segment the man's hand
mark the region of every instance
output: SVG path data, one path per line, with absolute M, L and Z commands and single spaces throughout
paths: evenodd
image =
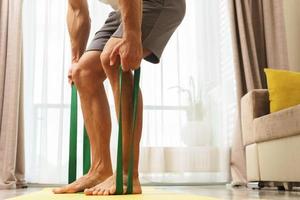
M 69 84 L 73 85 L 72 84 L 74 83 L 72 75 L 73 73 L 73 71 L 77 63 L 73 62 L 70 68 L 69 67 L 68 76 L 68 80 Z
M 110 65 L 116 64 L 117 57 L 120 56 L 120 59 L 123 70 L 126 71 L 133 70 L 139 68 L 141 61 L 143 57 L 143 50 L 141 38 L 142 32 L 141 33 L 142 17 L 142 0 L 119 0 L 119 6 L 122 18 L 123 30 L 123 38 L 120 43 L 116 45 L 112 52 L 110 56 Z
M 112 66 L 116 63 L 118 56 L 120 57 L 120 61 L 123 69 L 125 71 L 134 70 L 138 68 L 139 68 L 141 61 L 143 57 L 143 49 L 140 34 L 134 34 L 122 39 L 115 47 L 110 56 L 110 65 Z

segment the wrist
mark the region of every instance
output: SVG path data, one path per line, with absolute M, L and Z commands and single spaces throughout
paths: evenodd
M 79 60 L 79 58 L 77 57 L 72 57 L 72 59 L 71 63 L 74 64 L 72 63 L 77 63 Z
M 72 56 L 71 60 L 72 58 L 72 63 L 77 63 L 78 62 L 80 58 L 80 54 L 78 53 L 74 53 L 73 51 Z
M 140 30 L 136 30 L 138 31 L 124 31 L 123 39 L 124 38 L 126 40 L 130 39 L 141 40 L 141 38 L 142 34 Z
M 84 51 L 83 49 L 75 46 L 72 48 L 72 63 L 77 63 L 82 55 Z

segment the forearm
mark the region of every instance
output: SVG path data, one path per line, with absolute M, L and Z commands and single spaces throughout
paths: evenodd
M 90 29 L 90 21 L 88 7 L 87 0 L 69 0 L 68 10 L 67 17 L 67 22 L 70 39 L 71 44 L 72 58 L 72 62 L 78 62 L 79 59 L 84 52 L 85 50 L 89 35 Z
M 124 31 L 123 36 L 126 40 L 127 37 L 134 36 L 138 36 L 140 39 L 141 33 L 142 13 L 142 0 L 119 0 L 121 14 L 122 16 L 122 20 Z

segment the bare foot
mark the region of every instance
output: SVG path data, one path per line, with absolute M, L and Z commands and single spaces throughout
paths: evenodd
M 116 175 L 114 174 L 108 178 L 103 182 L 89 189 L 85 189 L 84 192 L 87 195 L 114 195 L 116 191 Z M 141 194 L 142 192 L 141 186 L 138 178 L 134 178 L 133 181 L 133 194 Z M 126 183 L 127 185 L 127 176 L 124 176 L 124 185 L 123 190 L 125 194 L 127 189 Z
M 88 174 L 83 176 L 72 183 L 68 185 L 58 188 L 53 189 L 54 194 L 71 193 L 81 192 L 83 191 L 87 188 L 89 188 L 93 187 L 107 179 L 112 174 L 98 173 L 88 173 Z

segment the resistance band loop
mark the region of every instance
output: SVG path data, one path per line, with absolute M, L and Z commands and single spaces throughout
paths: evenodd
M 69 167 L 68 182 L 71 183 L 76 180 L 76 168 L 77 158 L 76 154 L 77 150 L 77 91 L 75 86 L 73 85 L 72 84 L 71 101 L 71 106 L 70 125 L 70 133 L 69 152 Z
M 72 85 L 71 102 L 70 126 L 70 133 L 69 154 L 69 169 L 68 182 L 71 183 L 75 181 L 76 180 L 77 162 L 77 115 L 77 109 L 78 105 L 77 100 L 77 91 L 75 85 Z M 85 126 L 84 125 L 83 140 L 83 174 L 85 174 L 89 171 L 91 162 L 90 158 L 90 144 L 89 140 Z
M 76 87 L 72 84 L 71 105 L 70 132 L 69 160 L 69 177 L 68 181 L 70 183 L 76 180 L 77 146 L 77 92 Z M 136 123 L 138 103 L 139 84 L 140 78 L 140 68 L 134 71 L 134 77 L 133 100 L 133 110 L 132 127 L 130 135 L 128 172 L 127 189 L 127 194 L 132 194 L 133 190 L 133 178 L 134 156 L 134 132 L 136 127 Z M 120 195 L 124 193 L 123 188 L 123 148 L 122 125 L 122 105 L 121 103 L 122 93 L 123 73 L 121 65 L 119 71 L 119 119 L 118 142 L 117 157 L 116 180 L 116 194 Z M 84 126 L 83 143 L 83 174 L 87 173 L 90 167 L 90 144 L 86 129 Z
M 122 157 L 123 152 L 123 148 L 122 127 L 122 105 L 121 101 L 122 95 L 122 90 L 123 72 L 121 66 L 119 69 L 119 115 L 118 119 L 119 117 L 118 125 L 119 123 L 118 138 L 117 160 L 116 169 L 116 194 L 119 195 L 123 194 L 123 155 Z
M 133 177 L 134 159 L 134 132 L 136 128 L 136 123 L 138 104 L 138 96 L 139 90 L 140 72 L 140 68 L 134 71 L 134 79 L 133 98 L 133 111 L 132 128 L 130 136 L 130 155 L 128 169 L 128 175 L 127 190 L 127 194 L 132 194 L 133 190 Z
M 140 68 L 138 68 L 138 69 L 134 71 L 134 78 L 133 99 L 133 110 L 132 127 L 130 135 L 129 157 L 128 170 L 127 190 L 126 194 L 132 194 L 133 190 L 133 178 L 134 156 L 134 133 L 136 126 L 137 109 L 138 105 L 139 82 L 140 80 Z M 123 194 L 123 162 L 122 157 L 123 151 L 122 153 L 123 148 L 122 137 L 122 105 L 121 101 L 122 95 L 122 91 L 123 73 L 122 68 L 120 65 L 119 72 L 119 122 L 118 141 L 117 160 L 116 181 L 116 194 L 118 195 Z
M 87 131 L 84 125 L 83 141 L 83 173 L 84 175 L 87 174 L 90 168 L 91 164 L 90 147 L 90 142 L 88 136 Z

